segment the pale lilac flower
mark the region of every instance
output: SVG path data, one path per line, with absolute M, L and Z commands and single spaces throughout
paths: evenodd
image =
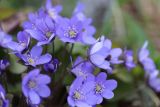
M 0 83 L 0 107 L 9 107 L 9 100 L 5 98 L 6 94 L 5 90 L 4 89 Z
M 91 100 L 88 98 L 92 98 L 93 97 L 91 96 L 95 94 L 89 94 L 89 97 L 88 94 L 91 90 L 92 91 L 95 85 L 95 82 L 93 81 L 84 81 L 83 77 L 77 77 L 74 81 L 70 87 L 69 91 L 69 95 L 67 99 L 68 103 L 71 107 L 76 107 L 74 106 L 79 107 L 91 107 L 93 106 L 89 104 L 86 102 L 90 102 L 87 100 Z M 94 103 L 94 100 L 93 101 Z
M 110 40 L 109 39 L 105 39 L 105 37 L 103 36 L 93 45 L 92 45 L 89 51 L 89 56 L 90 60 L 94 65 L 98 67 L 106 70 L 110 72 L 111 70 L 112 72 L 112 68 L 111 65 L 114 64 L 119 64 L 124 62 L 120 60 L 119 61 L 119 57 L 122 53 L 122 50 L 119 48 L 115 48 L 113 49 L 111 48 L 112 44 Z
M 29 34 L 24 31 L 20 31 L 17 36 L 17 38 L 18 42 L 10 41 L 12 42 L 8 43 L 7 47 L 8 45 L 8 49 L 9 48 L 16 52 L 21 52 L 26 49 L 28 48 L 30 42 L 30 38 Z
M 158 77 L 159 73 L 159 70 L 153 70 L 151 74 L 149 76 L 149 84 L 156 92 L 160 92 L 160 78 Z
M 29 100 L 30 104 L 39 104 L 41 100 L 41 96 L 42 98 L 46 98 L 50 96 L 51 92 L 48 86 L 46 85 L 48 84 L 52 81 L 51 80 L 49 76 L 42 74 L 41 75 L 39 69 L 35 69 L 31 71 L 23 77 L 22 84 L 22 90 L 25 97 Z
M 153 73 L 151 72 L 156 69 L 156 67 L 154 61 L 149 57 L 149 53 L 150 55 L 148 48 L 147 50 L 148 42 L 146 41 L 140 50 L 138 54 L 138 58 L 139 62 L 143 67 L 147 74 Z
M 7 48 L 7 44 L 12 41 L 12 37 L 6 33 L 1 30 L 0 31 L 0 46 L 6 48 Z
M 133 55 L 133 51 L 129 50 L 125 50 L 124 53 L 124 58 L 125 62 L 124 62 L 126 67 L 127 67 L 128 70 L 130 70 L 136 66 L 135 62 L 134 64 Z
M 34 46 L 29 53 L 22 54 L 18 53 L 16 55 L 24 61 L 26 65 L 30 65 L 34 67 L 36 67 L 38 65 L 44 64 L 49 62 L 50 60 L 51 62 L 52 56 L 51 55 L 47 53 L 48 54 L 41 55 L 42 53 L 42 47 L 40 46 Z

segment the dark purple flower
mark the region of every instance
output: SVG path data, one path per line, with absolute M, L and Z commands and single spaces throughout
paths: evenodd
M 148 75 L 149 74 L 153 72 L 151 71 L 154 71 L 156 68 L 154 61 L 149 57 L 149 50 L 147 49 L 148 43 L 147 41 L 146 41 L 140 50 L 138 54 L 138 59 L 140 63 L 141 63 L 144 68 L 144 69 Z
M 110 72 L 111 70 L 112 72 L 111 64 L 119 64 L 123 62 L 124 61 L 122 61 L 118 59 L 122 52 L 123 51 L 119 48 L 115 48 L 113 49 L 111 48 L 112 44 L 111 41 L 109 39 L 105 39 L 105 38 L 103 35 L 95 44 L 91 46 L 89 53 L 89 57 L 91 62 L 95 65 L 100 68 L 105 69 Z
M 59 65 L 59 60 L 58 59 L 54 59 L 52 60 L 48 63 L 44 64 L 44 67 L 45 71 L 51 72 L 54 73 L 57 69 Z
M 2 74 L 5 69 L 9 66 L 9 64 L 8 60 L 0 60 L 0 74 Z
M 96 81 L 95 86 L 93 92 L 90 93 L 94 93 L 96 96 L 95 100 L 96 99 L 97 99 L 96 102 L 93 103 L 98 104 L 102 103 L 103 99 L 103 97 L 107 99 L 109 99 L 113 98 L 114 94 L 113 91 L 117 86 L 117 82 L 115 80 L 109 79 L 111 80 L 106 80 L 107 76 L 106 73 L 102 72 L 100 73 L 99 73 L 95 79 L 95 83 Z
M 35 20 L 35 29 L 26 29 L 26 30 L 31 36 L 32 37 L 38 41 L 37 45 L 40 46 L 40 45 L 49 44 L 53 39 L 55 36 L 55 24 L 51 18 L 47 16 L 46 17 L 38 19 Z
M 124 62 L 126 67 L 127 67 L 128 70 L 130 70 L 136 66 L 136 65 L 133 60 L 133 51 L 129 50 L 125 50 L 124 53 L 124 58 L 125 62 Z
M 17 53 L 19 54 L 15 54 L 24 61 L 26 65 L 30 65 L 34 67 L 36 67 L 36 65 L 39 65 L 47 63 L 52 59 L 52 56 L 51 55 L 47 53 L 47 54 L 41 56 L 42 52 L 42 47 L 40 46 L 34 46 L 29 53 L 21 54 Z
M 9 100 L 8 100 L 5 98 L 6 94 L 6 93 L 3 87 L 2 86 L 1 84 L 0 87 L 0 107 L 9 107 Z
M 59 14 L 62 10 L 62 6 L 61 5 L 57 5 L 54 7 L 53 8 L 51 0 L 47 0 L 46 3 L 46 10 L 48 14 L 53 20 L 57 22 L 58 20 L 61 16 Z
M 46 85 L 49 84 L 51 80 L 49 76 L 42 74 L 40 74 L 40 70 L 39 69 L 35 69 L 31 71 L 23 77 L 22 85 L 22 89 L 23 93 L 28 100 L 29 100 L 30 104 L 39 104 L 41 100 L 41 96 L 42 98 L 46 98 L 51 95 L 49 94 L 51 93 L 49 87 Z
M 8 43 L 7 47 L 8 45 L 8 49 L 9 48 L 16 52 L 22 52 L 24 49 L 28 48 L 29 42 L 30 42 L 30 38 L 29 34 L 24 31 L 20 31 L 17 36 L 18 43 L 13 41 L 12 41 L 9 43 Z
M 5 47 L 3 48 L 7 48 L 7 44 L 12 41 L 12 37 L 1 30 L 0 31 L 0 46 Z
M 93 65 L 89 62 L 85 61 L 84 61 L 82 57 L 78 57 L 74 63 L 73 65 L 73 69 L 70 71 L 77 77 L 81 76 L 84 77 L 85 80 L 88 76 L 90 76 L 90 73 L 91 75 L 94 69 Z
M 87 100 L 91 100 L 88 98 L 92 98 L 92 97 L 91 93 L 88 97 L 88 93 L 92 90 L 93 90 L 94 86 L 95 86 L 95 82 L 93 81 L 84 81 L 83 77 L 77 77 L 74 81 L 70 87 L 69 91 L 69 95 L 67 99 L 68 100 L 68 104 L 72 107 L 91 107 L 93 106 L 87 103 L 89 101 Z

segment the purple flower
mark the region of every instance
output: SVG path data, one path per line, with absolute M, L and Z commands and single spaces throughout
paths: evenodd
M 42 52 L 42 47 L 40 46 L 34 46 L 29 53 L 21 54 L 17 53 L 19 54 L 15 54 L 24 61 L 26 65 L 30 65 L 34 67 L 36 67 L 36 65 L 39 65 L 47 63 L 52 59 L 52 56 L 51 55 L 47 53 L 47 54 L 41 56 Z
M 47 16 L 43 17 L 39 19 L 36 19 L 35 21 L 35 25 L 34 27 L 36 28 L 32 29 L 26 29 L 26 30 L 31 36 L 32 37 L 38 41 L 37 45 L 39 46 L 41 45 L 48 44 L 52 41 L 55 36 L 55 24 L 51 18 Z
M 105 39 L 105 38 L 103 35 L 95 44 L 91 46 L 89 53 L 89 57 L 91 62 L 95 65 L 100 68 L 105 69 L 110 72 L 111 70 L 112 72 L 111 64 L 119 64 L 123 62 L 124 61 L 122 61 L 118 59 L 122 52 L 123 51 L 119 48 L 116 48 L 112 49 L 111 46 L 112 44 L 110 40 L 109 39 Z
M 153 70 L 151 74 L 149 76 L 149 84 L 156 92 L 160 92 L 160 78 L 158 77 L 159 73 L 159 71 L 157 70 Z
M 125 66 L 126 66 L 128 70 L 130 70 L 136 66 L 133 60 L 133 51 L 129 50 L 125 50 L 124 53 Z
M 84 14 L 83 11 L 85 7 L 83 4 L 79 2 L 76 7 L 73 13 L 73 16 L 77 18 L 78 20 L 82 22 L 83 26 L 82 39 L 84 44 L 93 44 L 97 41 L 96 40 L 93 36 L 94 35 L 96 31 L 95 27 L 91 25 L 92 21 L 92 19 L 91 18 L 87 18 Z
M 64 42 L 69 42 L 73 43 L 78 42 L 80 41 L 82 36 L 81 37 L 82 33 L 82 23 L 75 17 L 70 18 L 72 19 L 65 18 L 61 18 L 61 20 L 58 24 L 57 27 L 58 25 L 57 32 L 58 37 L 59 35 L 60 40 L 62 40 Z
M 30 41 L 30 36 L 28 35 L 29 34 L 24 31 L 20 31 L 17 36 L 18 42 L 19 43 L 12 41 L 9 43 L 8 43 L 7 47 L 8 45 L 8 49 L 9 48 L 16 52 L 21 52 L 25 49 L 27 49 Z
M 151 73 L 152 71 L 156 69 L 155 63 L 154 62 L 149 56 L 149 50 L 147 49 L 148 43 L 147 41 L 146 41 L 140 50 L 138 54 L 138 59 L 140 63 L 144 68 L 144 70 L 145 70 L 147 74 Z
M 0 60 L 0 74 L 2 74 L 5 69 L 9 66 L 9 64 L 8 60 Z
M 34 13 L 29 13 L 28 16 L 29 21 L 22 22 L 24 23 L 22 25 L 24 29 L 36 29 L 36 25 L 35 24 L 36 20 L 42 18 L 46 16 L 46 15 L 43 9 L 40 9 L 38 12 Z
M 51 93 L 49 87 L 46 85 L 49 84 L 51 80 L 49 76 L 42 74 L 41 75 L 39 69 L 35 69 L 31 71 L 23 77 L 22 84 L 22 89 L 23 93 L 25 96 L 30 102 L 30 104 L 39 104 L 41 100 L 41 96 L 42 98 L 46 98 L 51 95 L 49 94 Z
M 1 30 L 0 31 L 0 46 L 5 47 L 3 48 L 7 48 L 7 44 L 12 41 L 12 37 Z
M 59 63 L 58 59 L 54 59 L 52 60 L 48 63 L 44 64 L 44 67 L 45 71 L 52 72 L 53 73 L 57 70 Z
M 59 21 L 57 29 L 57 34 L 61 41 L 62 40 L 64 42 L 68 42 L 72 43 L 79 42 L 85 44 L 92 44 L 96 41 L 95 40 L 92 36 L 94 35 L 89 35 L 94 33 L 92 28 L 87 24 L 91 24 L 86 21 L 82 21 L 77 18 L 78 17 L 73 16 L 71 19 L 65 18 L 61 18 L 61 21 Z
M 0 107 L 9 107 L 9 100 L 8 100 L 5 98 L 6 94 L 6 93 L 3 87 L 2 86 L 1 84 L 0 87 Z
M 102 103 L 103 99 L 103 97 L 107 99 L 109 99 L 113 98 L 114 94 L 113 91 L 117 86 L 117 82 L 115 80 L 109 79 L 111 80 L 106 80 L 107 76 L 106 73 L 102 72 L 100 73 L 99 73 L 95 79 L 96 84 L 95 82 L 94 92 L 93 90 L 92 94 L 93 92 L 96 96 L 96 100 L 97 98 L 96 102 L 93 103 L 98 104 Z
M 51 0 L 47 0 L 46 3 L 46 10 L 48 14 L 53 20 L 57 22 L 58 20 L 61 16 L 59 14 L 62 10 L 62 6 L 60 5 L 58 5 L 54 7 L 53 8 Z
M 93 65 L 89 62 L 83 60 L 82 57 L 78 57 L 74 63 L 73 65 L 73 69 L 70 71 L 77 77 L 81 76 L 84 77 L 85 80 L 89 75 L 90 77 L 90 73 L 91 75 L 94 69 Z
M 74 106 L 81 107 L 91 107 L 93 106 L 87 103 L 88 102 L 90 101 L 87 101 L 91 99 L 88 99 L 92 97 L 92 95 L 88 93 L 92 90 L 93 90 L 95 82 L 93 81 L 85 81 L 84 82 L 83 77 L 77 77 L 74 81 L 70 87 L 69 91 L 69 95 L 67 99 L 68 100 L 68 104 L 72 107 L 76 107 Z

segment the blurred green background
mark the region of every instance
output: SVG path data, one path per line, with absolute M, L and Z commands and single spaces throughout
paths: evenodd
M 151 53 L 151 57 L 155 60 L 157 67 L 160 68 L 160 54 L 159 56 L 160 48 L 160 0 L 79 0 L 79 1 L 83 2 L 86 6 L 85 11 L 86 15 L 93 18 L 93 25 L 96 27 L 97 31 L 95 36 L 98 37 L 104 34 L 113 41 L 113 47 L 118 47 L 130 49 L 133 49 L 135 53 L 135 57 L 138 50 L 143 44 L 145 40 L 149 40 L 149 48 Z M 160 107 L 159 94 L 154 92 L 147 84 L 146 80 L 144 78 L 144 72 L 140 67 L 136 67 L 132 72 L 126 72 L 125 68 L 118 69 L 119 73 L 116 73 L 111 76 L 111 78 L 115 78 L 119 81 L 118 83 L 118 87 L 115 92 L 115 96 L 112 100 L 104 102 L 101 106 L 99 105 L 98 107 L 156 107 Z M 21 29 L 21 25 L 24 20 L 27 20 L 27 13 L 32 12 L 30 11 L 35 11 L 43 5 L 45 4 L 45 0 L 0 0 L 0 22 L 3 29 L 7 32 L 11 34 L 16 35 L 17 31 Z M 53 0 L 53 5 L 59 4 L 63 5 L 63 9 L 62 16 L 71 16 L 73 10 L 78 0 Z M 75 53 L 82 54 L 81 46 L 76 46 L 78 47 Z M 17 91 L 15 87 L 19 87 L 16 85 L 12 91 Z M 10 89 L 13 89 L 12 85 Z

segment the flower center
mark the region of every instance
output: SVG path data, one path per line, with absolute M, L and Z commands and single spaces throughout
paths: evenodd
M 102 93 L 103 89 L 103 88 L 100 84 L 96 84 L 96 85 L 95 89 L 96 93 Z
M 84 76 L 84 73 L 81 71 L 79 71 L 78 74 L 80 76 Z
M 3 107 L 3 101 L 4 100 L 0 99 L 0 107 Z
M 21 42 L 20 44 L 22 47 L 26 47 L 26 43 L 25 42 Z
M 36 85 L 37 85 L 35 80 L 30 80 L 28 83 L 28 87 L 31 88 L 31 89 L 36 87 Z
M 69 34 L 70 38 L 72 38 L 76 37 L 77 33 L 75 30 L 71 29 L 70 31 L 69 29 Z
M 105 59 L 105 60 L 110 61 L 111 59 L 111 55 L 108 55 Z
M 46 35 L 47 38 L 50 38 L 52 34 L 52 32 L 47 32 Z
M 51 18 L 56 18 L 56 11 L 54 10 L 49 10 L 48 12 L 49 16 L 53 17 Z
M 31 58 L 28 58 L 28 63 L 30 64 L 34 64 L 35 62 L 35 60 Z
M 81 97 L 81 93 L 77 91 L 75 91 L 73 97 L 75 100 L 79 100 Z

